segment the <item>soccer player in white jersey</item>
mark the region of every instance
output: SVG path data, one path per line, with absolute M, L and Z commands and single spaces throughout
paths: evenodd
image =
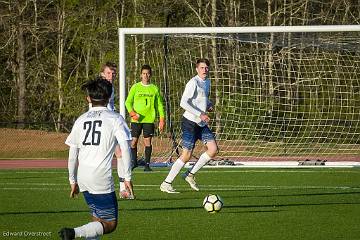
M 112 111 L 115 111 L 115 96 L 114 83 L 116 76 L 116 71 L 117 67 L 115 63 L 111 62 L 107 62 L 101 66 L 101 69 L 100 76 L 112 84 L 112 92 L 111 96 L 107 105 L 107 108 Z M 119 196 L 120 198 L 129 199 L 133 199 L 136 197 L 135 196 L 129 193 L 126 189 L 124 183 L 124 174 L 122 170 L 123 168 L 121 158 L 121 151 L 119 146 L 117 145 L 115 149 L 115 155 L 117 160 L 120 165 L 119 170 L 120 170 L 119 175 L 119 181 L 120 185 L 119 192 Z
M 182 132 L 182 145 L 183 149 L 180 158 L 177 159 L 172 166 L 166 178 L 160 186 L 161 191 L 169 193 L 179 193 L 171 186 L 174 179 L 179 173 L 183 167 L 190 159 L 197 140 L 201 140 L 207 147 L 207 151 L 201 155 L 196 163 L 192 168 L 182 175 L 183 179 L 188 182 L 191 188 L 196 191 L 199 191 L 194 175 L 212 158 L 217 154 L 218 149 L 214 134 L 211 131 L 208 126 L 210 119 L 207 113 L 213 111 L 213 107 L 211 101 L 209 100 L 210 88 L 210 81 L 208 78 L 209 68 L 210 64 L 208 59 L 202 59 L 197 59 L 196 66 L 197 75 L 191 79 L 186 85 L 185 89 L 182 96 L 180 105 L 185 111 L 183 115 L 181 124 Z
M 116 76 L 116 71 L 117 67 L 115 63 L 109 62 L 107 62 L 101 66 L 101 70 L 100 75 L 102 77 L 106 80 L 110 82 L 112 85 L 112 92 L 111 96 L 107 105 L 107 108 L 112 111 L 115 111 L 115 97 L 114 84 L 113 86 Z
M 101 235 L 109 233 L 116 229 L 118 216 L 118 208 L 117 201 L 112 173 L 112 162 L 115 146 L 119 143 L 122 153 L 122 160 L 124 167 L 124 172 L 125 184 L 129 192 L 132 191 L 131 184 L 131 154 L 130 145 L 132 138 L 128 126 L 120 114 L 109 110 L 106 106 L 111 95 L 112 89 L 111 84 L 103 79 L 98 78 L 87 83 L 82 87 L 87 91 L 87 101 L 92 103 L 92 107 L 75 121 L 73 128 L 65 143 L 70 146 L 69 153 L 68 166 L 70 187 L 71 187 L 70 197 L 73 197 L 80 192 L 82 192 L 92 214 L 92 222 L 86 224 L 75 228 L 64 228 L 59 231 L 59 236 L 63 239 L 73 239 L 79 237 L 84 237 L 87 239 L 100 239 Z M 119 162 L 118 164 L 118 173 L 119 171 Z

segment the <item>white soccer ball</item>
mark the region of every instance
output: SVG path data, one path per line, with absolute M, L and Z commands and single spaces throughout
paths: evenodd
M 203 201 L 203 206 L 206 211 L 210 213 L 216 213 L 220 211 L 222 209 L 223 205 L 223 201 L 219 195 L 213 194 L 208 194 Z

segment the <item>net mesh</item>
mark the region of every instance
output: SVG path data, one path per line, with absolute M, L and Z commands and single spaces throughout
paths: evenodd
M 154 160 L 166 161 L 177 156 L 176 145 L 181 151 L 181 135 L 180 122 L 183 111 L 180 107 L 180 100 L 186 83 L 196 74 L 195 63 L 197 58 L 204 57 L 210 60 L 211 99 L 215 106 L 215 113 L 210 113 L 211 121 L 209 125 L 216 135 L 220 151 L 218 157 L 237 160 L 276 159 L 300 160 L 305 159 L 326 159 L 347 160 L 360 158 L 360 71 L 359 32 L 338 32 L 336 33 L 273 33 L 194 35 L 150 35 L 142 36 L 136 52 L 127 52 L 127 88 L 140 79 L 139 66 L 144 63 L 152 65 L 153 71 L 152 82 L 159 86 L 168 105 L 167 114 L 172 126 L 167 125 L 166 132 L 154 138 L 153 145 L 153 154 Z M 194 152 L 195 158 L 203 149 L 203 145 L 199 142 Z M 134 36 L 127 36 L 127 44 L 139 43 L 139 38 L 134 42 Z

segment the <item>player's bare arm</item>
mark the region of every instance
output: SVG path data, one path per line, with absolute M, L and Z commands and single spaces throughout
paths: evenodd
M 165 125 L 165 119 L 164 118 L 160 118 L 159 123 L 159 131 L 162 132 L 163 132 Z

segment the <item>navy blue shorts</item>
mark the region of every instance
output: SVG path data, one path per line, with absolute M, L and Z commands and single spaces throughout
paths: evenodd
M 84 197 L 90 209 L 92 216 L 101 219 L 105 221 L 117 221 L 118 215 L 118 205 L 115 192 L 104 194 L 92 194 L 87 191 L 83 192 Z
M 181 130 L 182 128 L 182 147 L 188 150 L 190 150 L 194 149 L 196 141 L 200 140 L 205 144 L 211 141 L 215 141 L 215 137 L 214 135 L 207 125 L 206 125 L 202 127 L 200 126 L 196 123 L 191 121 L 184 117 L 182 117 Z

